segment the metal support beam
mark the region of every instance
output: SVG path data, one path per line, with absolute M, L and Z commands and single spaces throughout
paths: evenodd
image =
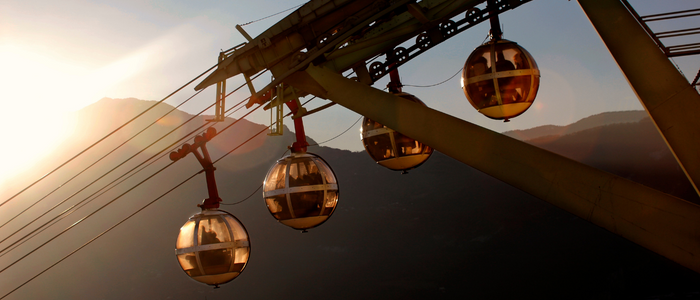
M 351 80 L 325 68 L 310 66 L 307 70 L 308 86 L 315 85 L 316 96 L 328 99 L 424 143 L 439 151 L 498 179 L 561 208 L 696 271 L 700 272 L 700 206 L 552 153 L 440 112 Z
M 580 5 L 612 55 L 648 113 L 697 192 L 700 184 L 700 125 L 700 95 L 678 71 L 634 17 L 619 0 L 579 0 Z

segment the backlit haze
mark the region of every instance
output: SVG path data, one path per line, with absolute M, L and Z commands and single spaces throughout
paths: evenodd
M 2 113 L 0 120 L 0 187 L 9 178 L 20 175 L 38 159 L 48 156 L 66 137 L 88 129 L 73 127 L 70 114 L 104 97 L 159 100 L 216 63 L 219 51 L 241 44 L 245 40 L 233 27 L 305 3 L 293 0 L 236 1 L 51 1 L 25 1 L 5 0 L 0 3 L 0 102 Z M 643 109 L 636 97 L 576 1 L 554 0 L 535 0 L 500 16 L 505 38 L 517 42 L 533 54 L 541 70 L 541 85 L 537 99 L 529 111 L 507 123 L 491 120 L 482 116 L 469 105 L 459 86 L 459 75 L 439 86 L 427 88 L 405 87 L 404 91 L 415 94 L 431 107 L 499 132 L 548 124 L 565 125 L 599 112 Z M 470 52 L 485 40 L 488 30 L 487 21 L 455 37 L 415 59 L 399 70 L 405 85 L 431 85 L 445 80 L 460 70 Z M 360 116 L 337 105 L 322 113 L 305 118 L 306 133 L 317 142 L 329 139 L 345 130 Z M 671 1 L 640 0 L 630 1 L 641 15 L 693 8 L 696 0 L 677 0 Z M 360 151 L 359 130 L 352 129 L 347 134 L 325 145 L 332 147 Z M 191 114 L 197 113 L 215 100 L 212 88 L 180 108 Z M 682 71 L 692 80 L 700 66 L 697 57 L 675 58 Z M 285 13 L 244 27 L 251 36 L 256 36 L 288 13 Z M 165 102 L 176 105 L 194 93 L 192 85 Z M 270 117 L 269 112 L 260 111 L 251 116 L 252 122 L 268 124 Z M 249 95 L 245 89 L 231 97 L 226 103 L 236 103 Z M 229 91 L 241 84 L 242 77 L 228 80 Z M 325 100 L 316 99 L 307 106 L 312 108 L 325 104 Z M 255 85 L 260 89 L 268 79 L 264 76 Z M 374 86 L 382 89 L 387 84 L 384 78 Z

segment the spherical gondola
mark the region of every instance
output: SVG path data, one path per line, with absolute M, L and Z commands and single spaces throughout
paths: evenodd
M 420 142 L 393 130 L 377 122 L 365 117 L 362 124 L 361 131 L 361 138 L 366 151 L 370 156 L 374 160 L 379 164 L 389 169 L 399 171 L 406 171 L 418 167 L 430 157 L 433 151 L 432 148 Z M 413 95 L 406 93 L 399 93 L 395 95 L 426 106 L 423 102 Z
M 320 157 L 311 153 L 301 152 L 303 153 L 295 153 L 278 160 L 274 166 L 270 169 L 265 179 L 263 195 L 269 212 L 281 223 L 298 230 L 304 230 L 315 227 L 326 221 L 333 213 L 337 205 L 339 190 L 337 180 L 330 166 Z
M 540 73 L 536 63 L 530 53 L 516 43 L 505 39 L 494 39 L 476 48 L 468 58 L 462 72 L 461 86 L 465 95 L 473 107 L 486 116 L 493 119 L 502 119 L 506 121 L 523 113 L 530 107 L 535 99 L 539 86 Z
M 217 286 L 235 279 L 244 269 L 248 260 L 250 252 L 250 245 L 247 231 L 240 221 L 230 213 L 216 209 L 204 209 L 201 213 L 195 214 L 181 227 L 176 244 L 176 254 L 179 263 L 185 273 L 195 280 L 210 285 Z

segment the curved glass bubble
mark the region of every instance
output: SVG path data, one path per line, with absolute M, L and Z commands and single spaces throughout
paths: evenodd
M 540 73 L 534 58 L 523 48 L 514 42 L 505 40 L 490 41 L 476 48 L 468 58 L 463 69 L 461 83 L 463 91 L 472 106 L 481 113 L 490 118 L 507 120 L 523 113 L 530 107 L 535 99 L 539 86 Z

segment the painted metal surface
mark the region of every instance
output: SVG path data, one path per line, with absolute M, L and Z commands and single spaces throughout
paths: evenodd
M 500 180 L 576 215 L 696 271 L 700 271 L 700 206 L 547 151 L 440 112 L 343 77 L 328 69 L 311 66 L 305 71 L 322 92 L 316 95 L 330 100 L 414 138 L 452 157 Z
M 620 1 L 598 0 L 579 0 L 580 5 L 599 34 L 648 113 L 697 192 L 700 184 L 700 126 L 700 95 L 673 65 L 633 16 Z

